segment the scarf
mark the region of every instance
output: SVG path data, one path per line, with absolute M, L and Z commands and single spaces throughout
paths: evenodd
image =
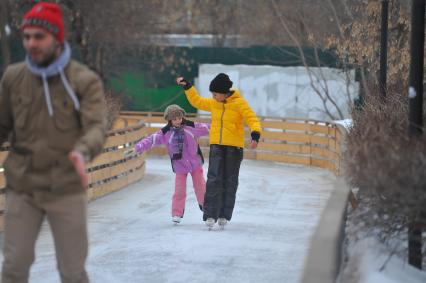
M 26 60 L 26 65 L 30 72 L 35 75 L 42 78 L 45 98 L 49 114 L 50 117 L 54 114 L 47 78 L 55 76 L 59 74 L 63 84 L 67 92 L 74 104 L 75 111 L 79 111 L 80 107 L 79 101 L 74 91 L 70 85 L 63 71 L 70 61 L 71 57 L 71 50 L 69 44 L 65 41 L 63 51 L 59 57 L 52 63 L 46 67 L 42 67 L 38 66 L 33 62 L 27 53 Z
M 172 146 L 173 150 L 172 155 L 172 160 L 179 160 L 182 158 L 182 154 L 184 142 L 184 127 L 182 126 L 178 128 L 173 127 L 173 134 L 171 142 L 172 142 Z

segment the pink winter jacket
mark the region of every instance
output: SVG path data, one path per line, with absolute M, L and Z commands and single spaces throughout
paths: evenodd
M 175 173 L 180 174 L 184 174 L 189 173 L 201 167 L 203 163 L 203 159 L 197 140 L 200 136 L 205 136 L 209 134 L 209 124 L 199 123 L 195 123 L 188 120 L 184 120 L 180 128 L 176 128 L 170 125 L 165 126 L 162 129 L 138 142 L 135 146 L 136 152 L 141 153 L 155 146 L 165 144 L 172 163 L 172 168 Z M 177 151 L 177 142 L 175 136 L 179 131 L 183 131 L 183 147 L 180 155 Z

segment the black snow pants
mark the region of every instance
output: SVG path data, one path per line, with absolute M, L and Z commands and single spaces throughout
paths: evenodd
M 231 220 L 236 198 L 236 193 L 238 186 L 238 181 L 241 162 L 243 158 L 243 148 L 238 147 L 212 144 L 214 145 L 210 145 L 209 163 L 203 211 L 204 211 L 203 218 L 204 222 L 208 218 L 213 218 L 216 220 L 219 218 L 226 218 L 227 220 Z

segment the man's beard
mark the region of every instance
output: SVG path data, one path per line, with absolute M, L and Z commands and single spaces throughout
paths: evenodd
M 57 54 L 59 53 L 58 50 L 61 47 L 57 45 L 56 46 L 52 48 L 46 57 L 47 58 L 45 58 L 39 62 L 34 62 L 37 66 L 42 67 L 47 67 L 51 64 L 56 60 L 58 56 Z
M 55 50 L 54 52 L 53 52 L 47 57 L 42 61 L 36 64 L 40 67 L 47 67 L 52 63 L 54 62 L 57 57 L 56 54 Z

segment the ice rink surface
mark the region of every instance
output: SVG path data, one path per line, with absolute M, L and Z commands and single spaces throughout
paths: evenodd
M 216 226 L 209 232 L 204 223 L 193 192 L 191 180 L 188 176 L 187 203 L 184 217 L 180 225 L 174 225 L 171 220 L 171 200 L 174 189 L 174 175 L 171 170 L 170 161 L 167 157 L 148 157 L 145 177 L 142 180 L 124 189 L 101 198 L 89 204 L 89 217 L 90 249 L 87 267 L 91 281 L 95 283 L 136 282 L 154 283 L 159 282 L 245 282 L 297 282 L 301 277 L 304 261 L 309 245 L 309 241 L 332 189 L 335 178 L 332 173 L 323 169 L 261 161 L 244 160 L 241 167 L 239 187 L 233 218 L 223 231 Z M 39 283 L 60 282 L 56 266 L 54 247 L 48 224 L 45 223 L 38 239 L 36 251 L 36 261 L 31 270 L 30 282 Z M 205 177 L 208 165 L 204 164 Z

